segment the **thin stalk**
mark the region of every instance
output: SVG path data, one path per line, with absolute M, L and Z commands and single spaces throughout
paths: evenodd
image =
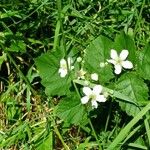
M 112 101 L 109 106 L 109 109 L 107 118 L 105 126 L 105 133 L 107 130 L 110 118 L 112 107 Z
M 60 45 L 61 44 L 63 49 L 65 53 L 65 57 L 67 54 L 66 48 L 65 35 L 62 21 L 63 17 L 62 19 L 62 1 L 61 0 L 57 0 L 58 16 L 58 21 L 60 24 L 60 30 L 62 34 L 61 33 L 62 37 L 60 43 L 61 41 Z
M 102 148 L 99 141 L 94 128 L 92 124 L 90 117 L 88 120 L 88 121 L 92 130 L 94 136 L 96 140 L 99 147 L 99 150 L 102 150 Z M 76 85 L 74 81 L 73 83 L 74 87 L 77 94 L 80 99 L 81 99 L 81 97 Z M 86 107 L 87 116 L 89 116 L 88 113 L 88 112 Z
M 107 149 L 108 150 L 114 150 L 116 147 L 117 149 L 117 147 L 125 138 L 129 133 L 130 131 L 133 127 L 139 120 L 143 118 L 144 114 L 145 116 L 148 110 L 149 112 L 150 108 L 150 103 L 144 107 L 130 122 L 125 126 L 114 140 L 109 146 Z
M 54 126 L 54 131 L 57 135 L 63 145 L 65 149 L 66 150 L 71 150 L 69 148 L 64 141 L 57 127 L 58 126 Z
M 148 120 L 149 119 L 147 115 L 146 118 L 144 121 L 144 123 L 147 135 L 149 146 L 150 144 L 150 126 Z
M 102 150 L 102 148 L 99 141 L 96 133 L 90 118 L 89 117 L 88 121 L 90 125 L 95 138 L 99 147 L 99 150 Z
M 26 83 L 31 90 L 34 95 L 36 95 L 36 92 L 32 87 L 30 83 L 26 77 L 24 75 L 17 65 L 15 61 L 12 57 L 8 52 L 6 52 L 8 57 L 9 57 L 10 60 L 18 71 L 21 77 Z
M 138 25 L 140 29 L 140 21 L 143 9 L 144 8 L 145 0 L 143 0 L 143 2 L 139 13 L 137 21 L 135 27 L 134 31 L 135 29 L 134 34 L 135 35 L 137 31 L 137 29 Z

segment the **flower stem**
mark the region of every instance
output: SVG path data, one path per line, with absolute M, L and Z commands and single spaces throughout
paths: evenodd
M 102 150 L 102 148 L 99 141 L 94 128 L 90 118 L 89 117 L 88 121 L 90 125 L 95 138 L 99 147 L 99 150 Z
M 30 89 L 31 90 L 33 95 L 36 95 L 38 93 L 32 88 L 31 84 L 27 78 L 22 72 L 17 65 L 15 61 L 12 57 L 10 53 L 7 52 L 7 55 L 10 60 L 18 71 L 21 78 L 25 81 L 27 85 Z
M 102 148 L 99 141 L 94 128 L 90 119 L 89 117 L 88 121 L 92 130 L 94 136 L 96 140 L 99 147 L 99 150 L 102 150 Z M 79 98 L 81 99 L 81 97 L 76 85 L 76 84 L 73 80 L 73 84 L 76 92 Z M 86 106 L 87 117 L 88 115 L 88 111 Z
M 58 126 L 54 126 L 54 130 L 60 140 L 63 145 L 65 149 L 66 150 L 71 150 L 69 148 L 64 141 L 57 127 Z

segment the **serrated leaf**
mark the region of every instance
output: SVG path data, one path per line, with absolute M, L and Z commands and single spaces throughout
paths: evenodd
M 140 111 L 140 106 L 147 102 L 148 98 L 148 88 L 142 79 L 136 76 L 135 74 L 131 73 L 127 73 L 122 76 L 121 77 L 115 85 L 116 86 L 115 90 L 129 97 L 131 102 L 132 99 L 133 103 L 130 103 L 126 101 L 119 101 L 119 105 L 121 106 L 122 110 L 126 111 L 127 114 L 130 115 L 134 116 L 135 115 Z M 138 105 L 134 105 L 135 102 Z
M 46 90 L 46 94 L 49 95 L 53 96 L 54 95 L 64 95 L 68 93 L 69 93 L 69 89 L 71 85 L 71 80 L 68 74 L 65 78 L 61 78 L 58 72 L 59 68 L 60 61 L 63 57 L 63 55 L 62 51 L 54 51 L 56 52 L 46 53 L 44 54 L 39 57 L 35 60 L 35 63 L 39 72 L 40 77 L 42 78 L 42 83 L 44 87 L 45 85 Z
M 110 56 L 110 50 L 112 45 L 112 41 L 105 37 L 101 36 L 100 36 L 93 41 L 91 43 L 87 48 L 86 50 L 86 54 L 84 59 L 85 63 L 84 66 L 85 70 L 89 71 L 89 73 L 94 73 L 94 72 L 99 74 L 101 83 L 102 82 L 107 82 L 114 77 L 112 69 L 110 65 L 108 65 L 102 68 L 100 68 L 100 63 L 106 62 L 106 61 Z
M 150 81 L 150 44 L 148 44 L 144 49 L 144 50 L 139 52 L 139 59 L 138 63 L 139 61 L 138 65 L 138 69 L 141 76 L 145 79 L 149 79 Z
M 81 124 L 85 124 L 87 120 L 87 114 L 85 108 L 78 97 L 74 94 L 71 95 L 71 96 L 61 100 L 61 101 L 58 105 L 55 110 L 56 111 L 56 115 L 61 119 L 70 124 L 80 125 Z
M 136 60 L 136 54 L 135 56 L 136 52 L 136 49 L 134 41 L 129 35 L 127 35 L 123 32 L 122 32 L 116 36 L 114 44 L 112 48 L 118 51 L 119 52 L 120 52 L 124 49 L 128 50 L 129 52 L 128 59 L 132 61 L 134 64 Z

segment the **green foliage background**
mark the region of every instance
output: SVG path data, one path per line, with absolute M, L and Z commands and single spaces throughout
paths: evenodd
M 130 86 L 125 89 L 126 94 L 133 88 L 133 93 L 129 93 L 129 97 L 135 101 L 142 101 L 141 105 L 145 104 L 144 100 L 148 97 L 147 93 L 148 89 L 144 88 L 146 83 L 149 87 L 150 74 L 149 69 L 150 64 L 149 59 L 149 53 L 150 31 L 150 8 L 148 0 L 95 0 L 68 0 L 64 1 L 42 0 L 1 0 L 0 3 L 0 148 L 5 149 L 37 149 L 41 150 L 45 149 L 61 149 L 64 145 L 61 137 L 63 137 L 70 149 L 80 149 L 89 148 L 97 146 L 96 142 L 93 139 L 93 133 L 90 132 L 89 126 L 82 126 L 81 129 L 76 126 L 70 126 L 70 122 L 78 125 L 79 119 L 77 122 L 70 117 L 64 124 L 55 115 L 54 106 L 61 111 L 57 115 L 61 118 L 65 119 L 65 115 L 72 112 L 67 111 L 63 114 L 60 109 L 64 110 L 62 103 L 68 104 L 67 98 L 59 103 L 62 97 L 56 95 L 58 90 L 62 96 L 69 88 L 71 78 L 67 78 L 68 85 L 65 90 L 60 91 L 57 85 L 54 81 L 60 79 L 56 73 L 56 69 L 59 65 L 59 59 L 67 54 L 75 56 L 83 56 L 86 46 L 89 53 L 84 57 L 87 62 L 91 62 L 91 56 L 95 57 L 91 50 L 94 46 L 96 40 L 106 41 L 100 44 L 109 47 L 109 43 L 115 39 L 118 44 L 113 46 L 120 51 L 123 46 L 132 49 L 131 54 L 139 57 L 137 63 L 136 59 L 130 58 L 136 64 L 139 71 L 139 77 L 132 81 L 131 80 L 135 74 L 128 74 L 123 76 L 118 80 L 117 85 L 112 85 L 112 87 L 116 86 L 116 92 L 124 90 L 124 84 L 132 85 L 132 82 L 136 83 L 139 87 Z M 112 104 L 108 103 L 100 110 L 107 116 L 106 119 L 102 118 L 98 118 L 102 123 L 99 128 L 96 124 L 98 121 L 93 119 L 94 125 L 100 140 L 104 147 L 108 147 L 122 129 L 132 118 L 123 111 L 121 111 L 119 106 L 130 114 L 134 116 L 129 105 L 122 102 Z M 134 133 L 136 138 L 131 140 L 126 139 L 127 142 L 124 149 L 128 146 L 132 148 L 140 147 L 142 149 L 149 147 L 148 141 L 145 145 L 144 140 L 146 134 L 150 140 L 148 119 L 143 123 L 139 123 L 129 135 Z M 109 80 L 113 78 L 111 71 L 112 67 L 108 67 L 106 71 L 108 72 L 108 76 L 101 79 L 102 84 L 107 84 Z M 129 38 L 126 42 L 124 38 L 120 39 L 115 35 L 123 31 Z M 80 109 L 85 109 L 77 102 L 72 104 L 75 108 L 76 113 Z M 40 63 L 41 67 L 37 70 L 35 64 L 37 57 L 42 58 Z M 106 50 L 103 54 L 98 54 L 103 61 L 109 54 Z M 39 70 L 43 69 L 47 74 L 40 75 L 44 80 L 39 77 Z M 85 65 L 89 72 L 93 66 Z M 52 83 L 56 84 L 53 88 L 47 87 Z M 108 117 L 112 120 L 108 126 L 107 122 Z M 144 95 L 137 94 L 144 89 Z M 44 63 L 50 59 L 52 63 L 46 64 Z M 49 66 L 53 69 L 53 73 L 48 70 Z M 52 54 L 49 58 L 45 53 Z M 51 51 L 58 49 L 60 50 L 52 53 Z M 49 81 L 48 76 L 54 76 Z M 104 73 L 103 69 L 98 73 Z M 85 115 L 85 120 L 83 120 L 83 125 L 87 116 Z M 139 110 L 135 107 L 138 113 Z M 143 77 L 145 82 L 143 84 Z M 134 39 L 135 43 L 131 40 Z M 144 138 L 140 138 L 142 135 Z

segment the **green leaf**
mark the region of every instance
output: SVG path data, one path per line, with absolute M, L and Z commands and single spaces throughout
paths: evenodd
M 108 38 L 101 36 L 100 36 L 93 41 L 91 43 L 89 46 L 90 47 L 87 47 L 85 56 L 84 60 L 85 62 L 84 66 L 85 70 L 89 71 L 89 73 L 98 73 L 100 77 L 100 81 L 103 82 L 107 82 L 114 77 L 111 66 L 109 65 L 106 66 L 102 68 L 100 68 L 100 63 L 104 63 L 110 56 L 110 51 L 112 44 L 112 40 L 111 42 Z
M 150 109 L 150 103 L 149 103 L 135 116 L 134 117 L 120 132 L 118 135 L 109 146 L 106 150 L 113 150 L 115 149 L 120 150 L 121 144 L 120 144 L 127 136 L 131 130 L 138 121 L 143 118 L 143 117 Z
M 26 52 L 26 43 L 25 45 L 24 41 L 20 40 L 18 41 L 12 41 L 11 44 L 10 48 L 6 49 L 9 51 L 18 52 Z
M 53 150 L 53 132 L 50 132 L 47 138 L 43 140 L 37 148 L 37 150 Z
M 144 105 L 143 104 L 148 102 L 148 88 L 142 79 L 136 76 L 135 74 L 131 73 L 127 73 L 122 76 L 121 77 L 115 84 L 116 87 L 115 90 L 129 97 L 131 102 L 132 99 L 133 103 L 132 103 L 125 101 L 119 101 L 119 105 L 121 106 L 122 110 L 126 111 L 127 114 L 130 115 L 134 116 L 135 115 L 140 111 L 140 106 Z M 133 104 L 136 103 L 137 105 Z
M 136 57 L 136 49 L 134 41 L 129 35 L 127 35 L 123 32 L 120 33 L 120 34 L 116 36 L 114 44 L 112 48 L 119 52 L 120 52 L 124 49 L 128 50 L 129 52 L 128 59 L 132 61 L 134 63 L 135 63 Z
M 56 115 L 61 119 L 70 124 L 74 124 L 77 125 L 82 124 L 86 124 L 87 122 L 87 114 L 85 108 L 78 97 L 77 97 L 74 92 L 73 94 L 68 97 L 65 97 L 67 98 L 61 100 L 61 101 L 58 105 L 55 110 L 56 111 Z
M 144 50 L 139 52 L 139 59 L 138 63 L 139 61 L 138 65 L 138 69 L 141 76 L 145 79 L 149 79 L 150 81 L 150 44 L 148 44 L 144 49 Z
M 69 87 L 70 89 L 71 84 L 71 80 L 68 74 L 65 78 L 61 78 L 58 72 L 59 68 L 60 61 L 64 56 L 62 52 L 58 50 L 50 53 L 46 53 L 42 55 L 35 60 L 35 63 L 39 72 L 40 77 L 42 78 L 42 83 L 44 87 L 45 85 L 46 90 L 46 94 L 49 95 L 64 95 L 70 92 Z
M 1 66 L 3 62 L 7 59 L 6 54 L 7 53 L 3 53 L 1 57 L 0 55 L 0 68 L 1 70 Z

